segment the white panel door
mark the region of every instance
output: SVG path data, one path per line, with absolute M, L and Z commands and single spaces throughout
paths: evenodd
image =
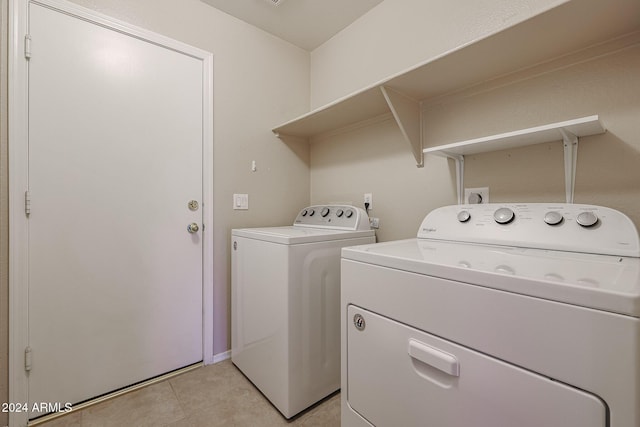
M 44 402 L 79 402 L 202 360 L 202 209 L 190 210 L 189 200 L 202 201 L 203 104 L 203 65 L 199 59 L 91 22 L 38 5 L 30 4 L 31 57 L 29 61 L 29 187 L 32 201 L 29 221 L 29 344 L 32 350 L 32 365 L 28 381 L 30 404 Z M 191 222 L 199 225 L 200 230 L 191 234 L 186 229 Z

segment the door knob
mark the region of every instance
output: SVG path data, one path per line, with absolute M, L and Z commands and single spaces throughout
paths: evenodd
M 199 228 L 198 224 L 194 222 L 188 225 L 187 230 L 188 232 L 193 234 L 194 233 L 198 232 Z

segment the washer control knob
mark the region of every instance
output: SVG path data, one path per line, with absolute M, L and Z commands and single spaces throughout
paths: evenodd
M 321 212 L 321 216 L 323 217 L 327 217 L 329 215 L 330 211 L 330 209 L 326 207 L 324 207 Z
M 469 212 L 465 210 L 462 211 L 461 211 L 457 214 L 457 218 L 459 222 L 464 223 L 470 220 L 471 216 Z
M 352 209 L 348 209 L 345 213 L 345 215 L 347 218 L 351 218 L 352 217 L 354 213 Z
M 308 213 L 307 209 L 305 209 L 301 212 L 301 216 L 305 217 Z
M 577 223 L 583 227 L 587 227 L 585 228 L 591 227 L 597 224 L 598 220 L 598 218 L 596 214 L 590 211 L 586 211 L 579 214 L 576 219 Z
M 494 218 L 497 223 L 502 224 L 507 224 L 514 220 L 515 215 L 513 211 L 511 209 L 507 208 L 498 208 L 494 213 Z
M 308 215 L 311 216 L 309 217 L 314 216 L 315 212 L 315 210 L 314 209 L 310 209 Z
M 343 216 L 344 212 L 342 209 L 338 209 L 336 212 L 336 216 L 339 218 Z
M 563 220 L 563 218 L 562 214 L 556 211 L 550 211 L 545 214 L 544 218 L 544 222 L 549 225 L 556 225 L 560 224 Z

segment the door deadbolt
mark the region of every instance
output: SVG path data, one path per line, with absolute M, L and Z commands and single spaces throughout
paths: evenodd
M 197 211 L 199 208 L 199 204 L 197 200 L 192 200 L 188 202 L 188 208 L 192 211 Z
M 187 230 L 188 232 L 192 234 L 198 232 L 199 228 L 198 224 L 196 223 L 192 223 L 188 225 Z

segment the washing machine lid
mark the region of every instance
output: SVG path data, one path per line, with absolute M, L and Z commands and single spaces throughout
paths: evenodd
M 414 273 L 435 277 L 561 302 L 633 316 L 640 317 L 640 259 L 636 258 L 505 246 L 441 241 L 424 239 L 411 239 L 351 247 L 342 249 L 342 258 Z
M 337 230 L 325 228 L 318 228 L 291 226 L 283 226 L 281 227 L 272 227 L 256 228 L 236 229 L 232 230 L 232 235 L 238 237 L 243 237 L 286 245 L 312 243 L 324 241 L 331 241 L 357 238 L 375 236 L 374 230 Z

